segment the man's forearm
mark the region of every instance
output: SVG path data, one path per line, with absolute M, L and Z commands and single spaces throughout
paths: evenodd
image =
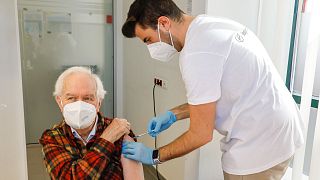
M 200 147 L 206 143 L 207 142 L 200 141 L 196 134 L 194 134 L 189 131 L 188 131 L 179 137 L 174 141 L 167 145 L 162 147 L 159 149 L 160 157 L 160 161 L 164 162 L 175 158 L 180 157 L 191 152 L 192 151 Z
M 216 103 L 211 103 L 200 105 L 195 105 L 197 106 L 191 105 L 189 106 L 190 112 L 190 126 L 187 132 L 186 132 L 168 145 L 164 146 L 159 149 L 160 153 L 160 161 L 165 161 L 182 156 L 200 147 L 209 142 L 213 139 L 213 133 L 215 121 L 215 117 Z
M 170 111 L 172 111 L 175 115 L 177 119 L 178 120 L 185 119 L 190 117 L 189 108 L 189 104 L 187 103 L 180 105 L 171 109 Z

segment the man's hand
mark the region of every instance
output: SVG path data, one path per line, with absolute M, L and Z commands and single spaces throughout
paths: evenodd
M 122 147 L 122 153 L 124 156 L 126 158 L 141 162 L 144 164 L 152 165 L 154 164 L 152 156 L 153 151 L 152 149 L 145 146 L 141 143 L 124 141 Z
M 159 133 L 167 129 L 177 120 L 175 114 L 173 112 L 169 111 L 166 112 L 166 113 L 157 117 L 152 118 L 149 122 L 148 125 L 148 130 L 149 134 L 153 137 L 157 136 Z
M 122 137 L 123 135 L 131 133 L 130 132 L 130 126 L 131 126 L 129 122 L 125 119 L 121 119 L 115 118 L 111 123 L 104 131 L 101 136 L 101 138 L 102 138 L 112 143 L 113 143 Z

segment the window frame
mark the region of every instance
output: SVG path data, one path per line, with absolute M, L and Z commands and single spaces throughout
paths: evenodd
M 292 93 L 293 91 L 293 86 L 292 77 L 294 76 L 293 72 L 294 74 L 295 63 L 293 63 L 293 59 L 295 55 L 295 51 L 296 41 L 295 41 L 297 33 L 297 22 L 298 14 L 299 0 L 295 0 L 294 12 L 293 17 L 292 30 L 290 44 L 289 55 L 287 68 L 286 85 L 289 90 L 292 94 L 293 97 L 296 103 L 299 104 L 301 103 L 301 95 L 295 94 Z M 319 100 L 315 97 L 313 96 L 311 103 L 311 107 L 316 108 L 316 110 L 319 106 Z

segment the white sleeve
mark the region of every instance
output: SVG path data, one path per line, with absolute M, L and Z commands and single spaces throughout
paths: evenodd
M 210 53 L 192 53 L 194 54 L 189 54 L 183 57 L 180 62 L 180 66 L 183 80 L 184 80 L 187 94 L 188 103 L 192 105 L 196 105 L 208 103 L 217 101 L 221 95 L 221 89 L 220 84 L 223 71 L 223 67 L 226 58 L 222 56 Z

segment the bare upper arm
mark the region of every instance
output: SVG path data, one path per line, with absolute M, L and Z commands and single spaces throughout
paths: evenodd
M 190 113 L 190 126 L 189 130 L 199 135 L 203 138 L 208 139 L 206 140 L 211 141 L 213 137 L 213 131 L 215 127 L 216 109 L 216 102 L 212 102 L 212 103 L 203 104 L 199 105 L 189 105 Z
M 123 169 L 123 175 L 125 180 L 144 180 L 144 178 L 143 167 L 141 163 L 130 159 L 125 158 L 122 154 L 121 156 L 121 161 Z M 135 141 L 130 136 L 126 135 L 124 137 L 125 142 L 126 141 Z

